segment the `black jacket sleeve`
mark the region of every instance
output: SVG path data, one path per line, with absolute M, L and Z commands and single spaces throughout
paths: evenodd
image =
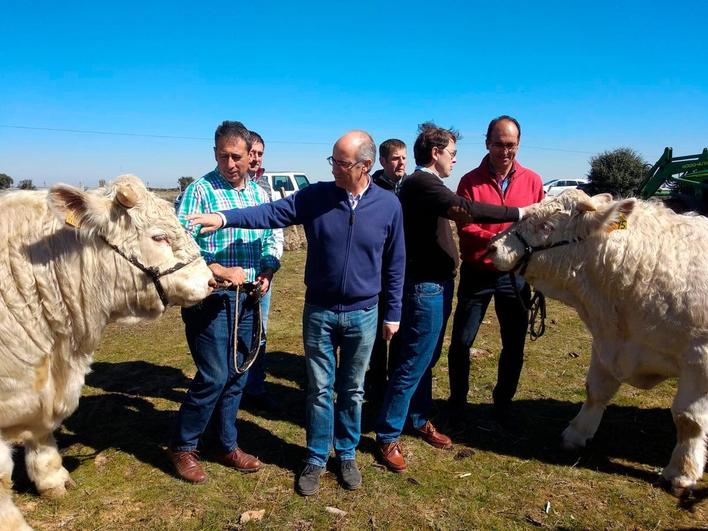
M 409 195 L 417 204 L 418 208 L 425 210 L 433 210 L 438 216 L 452 219 L 449 213 L 451 207 L 459 207 L 466 211 L 472 216 L 475 223 L 503 222 L 514 222 L 519 220 L 519 208 L 475 202 L 459 196 L 446 187 L 440 179 L 430 173 L 417 180 L 416 186 L 408 188 Z

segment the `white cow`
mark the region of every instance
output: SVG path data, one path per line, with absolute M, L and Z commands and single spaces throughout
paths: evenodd
M 678 389 L 671 408 L 677 432 L 677 444 L 663 475 L 676 494 L 693 487 L 703 474 L 706 460 L 706 435 L 708 431 L 708 219 L 704 217 L 679 215 L 656 203 L 630 199 L 615 201 L 607 194 L 591 197 L 578 190 L 572 190 L 528 208 L 527 217 L 491 242 L 489 251 L 497 269 L 508 270 L 525 267 L 524 277 L 543 292 L 575 308 L 593 335 L 591 360 L 586 382 L 587 398 L 579 413 L 563 433 L 564 447 L 582 447 L 595 434 L 606 405 L 623 382 L 641 388 L 650 388 L 669 377 L 678 377 Z
M 57 450 L 53 432 L 77 407 L 84 379 L 105 326 L 111 321 L 160 317 L 168 304 L 191 305 L 207 296 L 213 285 L 212 274 L 199 254 L 199 248 L 180 225 L 170 205 L 149 192 L 136 176 L 121 176 L 108 188 L 93 192 L 86 192 L 67 185 L 56 185 L 48 191 L 0 193 L 0 529 L 30 529 L 12 502 L 10 493 L 12 468 L 11 443 L 24 444 L 28 476 L 42 495 L 58 498 L 72 482 Z

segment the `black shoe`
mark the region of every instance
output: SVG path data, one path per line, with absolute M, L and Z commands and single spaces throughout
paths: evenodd
M 300 495 L 309 496 L 318 492 L 320 485 L 320 477 L 326 467 L 306 463 L 297 479 L 296 486 L 296 490 Z
M 340 481 L 343 487 L 348 490 L 356 490 L 362 485 L 362 476 L 358 468 L 355 460 L 350 459 L 340 461 L 339 470 Z

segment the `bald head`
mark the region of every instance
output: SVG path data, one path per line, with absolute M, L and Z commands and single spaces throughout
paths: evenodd
M 521 132 L 518 122 L 510 116 L 504 115 L 491 121 L 489 127 L 486 142 L 486 146 L 489 152 L 489 161 L 495 172 L 506 176 L 511 171 L 519 145 Z
M 376 147 L 372 138 L 367 132 L 360 130 L 353 130 L 340 137 L 334 145 L 331 159 L 333 176 L 337 185 L 357 194 L 356 190 L 363 190 L 368 184 L 368 174 L 373 164 L 376 153 Z
M 369 161 L 368 167 L 370 170 L 376 155 L 376 147 L 373 139 L 366 131 L 360 130 L 353 130 L 348 132 L 337 140 L 335 144 L 335 148 L 339 147 L 354 154 L 356 162 L 360 162 Z

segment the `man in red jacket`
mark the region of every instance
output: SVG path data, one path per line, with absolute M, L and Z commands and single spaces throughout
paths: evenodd
M 448 354 L 450 389 L 449 405 L 450 420 L 453 425 L 463 420 L 469 386 L 470 350 L 491 299 L 494 295 L 496 313 L 500 324 L 502 347 L 498 367 L 498 378 L 493 394 L 495 416 L 502 424 L 507 421 L 509 405 L 516 391 L 523 363 L 524 345 L 528 322 L 528 312 L 520 302 L 512 285 L 510 274 L 497 271 L 489 259 L 484 257 L 489 241 L 498 233 L 509 227 L 511 223 L 458 224 L 462 262 L 457 296 L 458 302 L 454 317 L 451 343 Z M 538 174 L 521 166 L 515 159 L 521 135 L 519 121 L 509 116 L 503 115 L 491 121 L 487 129 L 486 146 L 489 152 L 478 167 L 462 177 L 457 190 L 457 194 L 473 201 L 507 206 L 524 207 L 541 200 L 544 195 L 541 178 Z M 517 288 L 528 309 L 531 290 L 522 278 L 516 276 Z

